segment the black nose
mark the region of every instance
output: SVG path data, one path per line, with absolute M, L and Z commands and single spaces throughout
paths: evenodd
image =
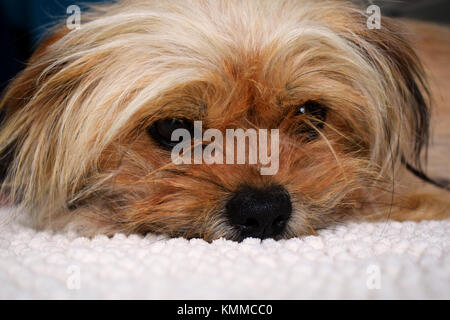
M 285 229 L 287 223 L 291 215 L 292 206 L 289 194 L 286 189 L 277 185 L 259 189 L 247 186 L 240 188 L 228 202 L 226 206 L 226 212 L 231 223 L 235 227 L 239 230 L 240 238 L 253 237 L 262 239 L 275 237 L 281 234 Z

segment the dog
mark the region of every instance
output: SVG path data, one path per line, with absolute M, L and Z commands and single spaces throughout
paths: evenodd
M 61 24 L 36 50 L 26 67 L 9 85 L 0 104 L 3 118 L 0 131 L 0 146 L 3 196 L 8 204 L 28 214 L 35 228 L 59 231 L 74 230 L 82 235 L 152 233 L 174 237 L 241 240 L 248 237 L 282 239 L 316 234 L 318 230 L 350 220 L 367 221 L 442 219 L 449 217 L 450 205 L 447 181 L 431 178 L 425 171 L 433 94 L 448 88 L 449 74 L 444 61 L 450 51 L 448 28 L 412 22 L 396 21 L 382 17 L 380 28 L 369 28 L 366 10 L 346 1 L 300 0 L 173 0 L 167 1 L 123 0 L 114 3 L 94 6 L 82 16 L 81 28 L 71 30 Z M 203 128 L 225 133 L 227 129 L 245 130 L 276 129 L 279 134 L 277 171 L 269 176 L 261 174 L 262 163 L 174 163 L 171 156 L 175 143 L 173 133 L 179 129 L 192 133 L 195 121 L 200 121 Z M 443 116 L 437 124 L 444 133 L 434 164 L 443 168 L 431 173 L 442 175 L 448 167 L 448 130 Z M 423 60 L 434 66 L 437 86 L 431 86 Z M 445 116 L 449 112 L 436 97 L 438 111 Z M 211 143 L 201 141 L 200 152 Z M 267 142 L 274 141 L 274 134 L 267 134 Z M 414 44 L 419 45 L 420 57 L 416 52 Z M 235 150 L 226 144 L 225 152 Z

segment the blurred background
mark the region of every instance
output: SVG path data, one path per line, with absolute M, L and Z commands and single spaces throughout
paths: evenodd
M 82 1 L 72 0 L 0 0 L 0 41 L 2 48 L 0 52 L 0 91 L 4 88 L 10 79 L 23 68 L 31 53 L 45 36 L 45 31 L 56 23 L 67 16 L 66 11 L 69 6 L 74 4 L 78 5 L 83 9 L 82 3 L 105 2 L 112 0 L 86 0 Z M 380 6 L 382 15 L 401 17 L 408 17 L 448 24 L 450 20 L 450 0 L 383 0 L 379 1 L 361 0 L 352 0 L 365 6 L 376 4 Z

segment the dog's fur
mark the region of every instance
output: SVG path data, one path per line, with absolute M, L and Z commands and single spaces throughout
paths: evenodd
M 22 73 L 11 83 L 0 105 L 5 117 L 0 130 L 0 153 L 7 164 L 4 168 L 3 193 L 8 195 L 9 202 L 30 213 L 36 227 L 60 230 L 71 226 L 86 235 L 154 232 L 173 236 L 239 239 L 239 235 L 230 224 L 224 212 L 225 203 L 241 185 L 260 186 L 283 185 L 292 198 L 293 214 L 281 238 L 305 235 L 347 219 L 383 219 L 412 220 L 445 218 L 449 216 L 450 201 L 447 193 L 431 186 L 425 187 L 407 173 L 407 165 L 421 172 L 429 135 L 430 103 L 425 72 L 407 37 L 421 44 L 421 32 L 450 34 L 446 28 L 416 24 L 404 29 L 383 16 L 380 29 L 368 29 L 364 11 L 347 2 L 307 0 L 175 0 L 171 1 L 127 0 L 96 7 L 84 14 L 81 29 L 70 31 L 63 25 L 37 50 Z M 179 117 L 200 120 L 209 128 L 280 128 L 280 170 L 273 176 L 260 176 L 257 165 L 173 165 L 169 153 L 149 136 L 146 128 L 159 119 Z M 317 139 L 307 139 L 295 130 L 299 123 L 314 126 L 309 118 L 295 116 L 295 108 L 307 101 L 314 101 L 327 107 L 328 113 L 323 129 L 317 128 Z M 444 61 L 450 52 L 449 37 L 443 37 L 421 47 L 421 55 L 426 56 L 429 49 L 440 47 L 441 53 L 428 55 L 430 62 Z M 446 65 L 436 65 L 445 78 L 436 82 L 446 91 L 450 80 Z M 447 142 L 439 153 L 445 162 L 449 155 Z

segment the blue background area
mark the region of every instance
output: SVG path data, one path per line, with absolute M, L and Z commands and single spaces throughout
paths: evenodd
M 0 59 L 1 63 L 0 82 L 0 90 L 4 88 L 8 81 L 19 71 L 23 68 L 24 64 L 40 41 L 44 39 L 46 35 L 46 31 L 50 27 L 67 17 L 67 8 L 71 5 L 76 4 L 81 6 L 81 3 L 91 3 L 106 2 L 109 0 L 90 0 L 86 1 L 66 0 L 0 0 Z
M 74 0 L 0 0 L 0 7 L 2 14 L 2 16 L 10 26 L 26 29 L 31 35 L 33 43 L 36 43 L 41 40 L 42 35 L 48 27 L 65 18 L 67 8 L 71 5 L 76 4 L 80 5 L 82 2 Z M 88 0 L 89 3 L 108 2 L 105 0 Z

